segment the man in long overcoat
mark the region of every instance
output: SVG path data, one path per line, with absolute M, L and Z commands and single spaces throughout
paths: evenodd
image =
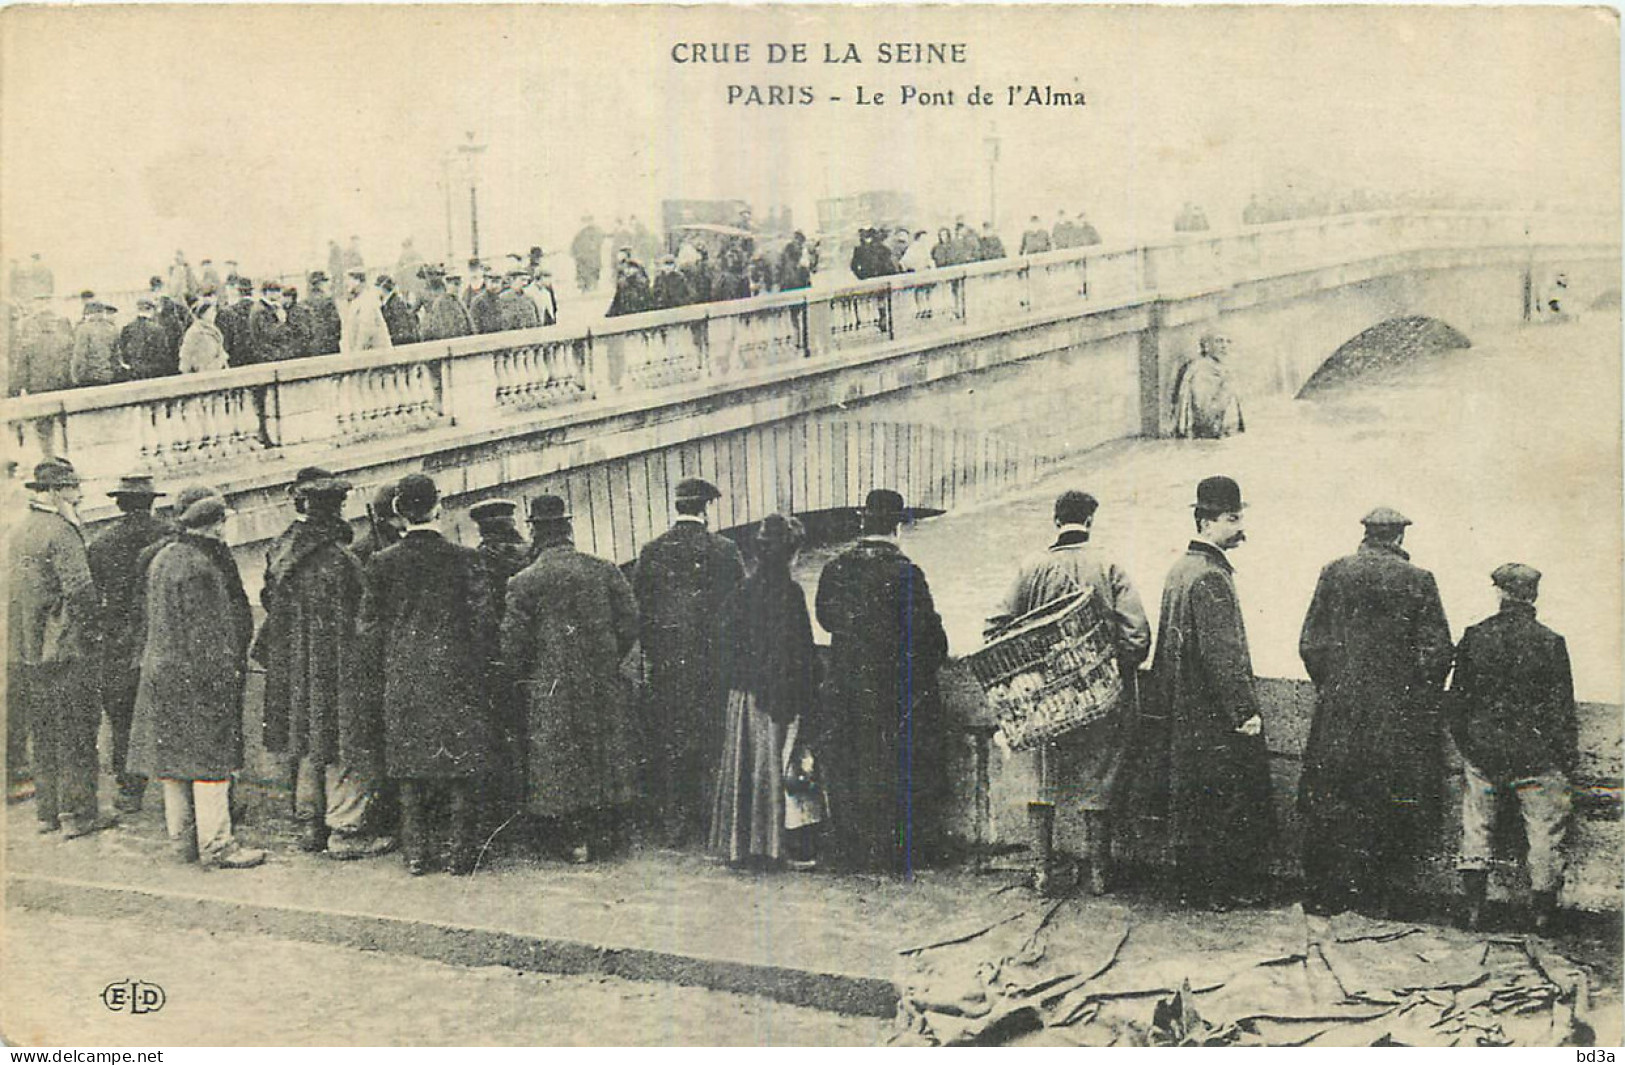
M 49 296 L 39 296 L 27 315 L 18 326 L 12 371 L 12 391 L 33 394 L 69 388 L 74 335 L 72 324 L 54 310 Z
M 1355 553 L 1333 561 L 1322 570 L 1300 636 L 1300 654 L 1318 695 L 1304 756 L 1298 796 L 1304 831 L 1303 868 L 1310 899 L 1324 908 L 1371 907 L 1386 911 L 1397 899 L 1420 847 L 1437 824 L 1439 789 L 1445 775 L 1439 697 L 1454 654 L 1450 632 L 1433 574 L 1411 563 L 1402 545 L 1409 519 L 1389 507 L 1377 507 L 1363 518 L 1364 539 Z
M 70 374 L 74 387 L 90 387 L 111 384 L 121 378 L 118 351 L 119 330 L 114 323 L 115 307 L 93 301 L 85 306 L 85 317 L 75 328 Z
M 308 312 L 310 321 L 309 336 L 306 354 L 311 355 L 335 354 L 340 350 L 342 335 L 341 313 L 328 289 L 329 277 L 321 271 L 315 271 L 308 276 L 309 291 L 302 305 Z
M 947 639 L 923 572 L 899 549 L 895 533 L 905 515 L 903 497 L 893 490 L 875 489 L 865 499 L 858 542 L 829 563 L 819 578 L 815 616 L 832 637 L 824 698 L 822 743 L 815 749 L 825 767 L 833 859 L 837 865 L 911 876 L 922 848 L 937 833 L 947 785 L 944 761 L 945 730 L 934 681 L 947 655 Z
M 672 527 L 643 547 L 631 580 L 640 613 L 642 650 L 647 669 L 645 730 L 654 749 L 649 784 L 652 815 L 669 844 L 681 846 L 703 841 L 707 835 L 711 778 L 721 753 L 724 692 L 718 641 L 724 603 L 744 578 L 743 559 L 733 542 L 706 529 L 706 507 L 722 495 L 714 485 L 700 478 L 680 480 L 673 495 L 677 516 Z
M 49 458 L 36 466 L 32 480 L 25 483 L 30 495 L 27 509 L 10 529 L 8 545 L 8 680 L 20 696 L 10 703 L 24 708 L 23 717 L 32 740 L 37 815 L 41 832 L 61 831 L 71 839 L 104 827 L 98 817 L 96 735 L 99 722 L 96 645 L 99 623 L 99 601 L 76 511 L 82 495 L 78 473 L 67 460 Z
M 228 280 L 227 288 L 217 311 L 215 323 L 220 332 L 229 365 L 233 367 L 256 364 L 258 354 L 253 344 L 250 324 L 254 305 L 252 280 L 239 277 L 235 283 Z
M 1109 818 L 1135 700 L 1136 670 L 1150 652 L 1151 630 L 1138 593 L 1124 569 L 1089 542 L 1099 501 L 1086 492 L 1068 490 L 1057 499 L 1053 510 L 1058 539 L 1042 555 L 1025 561 L 1003 605 L 1003 617 L 994 620 L 1006 624 L 1036 609 L 1089 588 L 1113 622 L 1118 664 L 1125 688 L 1118 704 L 1101 718 L 1057 739 L 1044 754 L 1051 777 L 1044 800 L 1080 811 L 1092 893 L 1101 895 L 1106 888 L 1111 838 Z M 1039 851 L 1042 858 L 1048 848 L 1040 827 Z
M 181 533 L 158 548 L 148 568 L 144 604 L 146 632 L 128 762 L 128 770 L 163 782 L 166 826 L 177 858 L 215 868 L 248 868 L 263 863 L 265 852 L 241 846 L 234 838 L 230 810 L 231 775 L 243 767 L 242 702 L 249 644 L 253 629 L 251 608 L 224 532 L 229 510 L 219 493 L 188 492 L 182 497 L 192 500 L 178 516 Z
M 380 275 L 375 282 L 379 293 L 380 308 L 391 343 L 397 346 L 415 343 L 419 341 L 419 326 L 416 312 L 402 293 L 398 292 L 394 279 L 386 275 Z
M 511 677 L 521 686 L 527 706 L 528 808 L 533 815 L 558 821 L 574 861 L 585 862 L 612 842 L 636 795 L 639 736 L 629 686 L 620 665 L 638 636 L 638 612 L 631 588 L 615 564 L 577 551 L 564 500 L 545 493 L 532 501 L 530 512 L 536 559 L 509 582 L 502 627 L 502 657 Z
M 100 664 L 103 708 L 110 725 L 113 748 L 113 763 L 120 788 L 114 804 L 125 813 L 141 810 L 147 779 L 127 769 L 129 740 L 145 638 L 145 619 L 140 609 L 146 572 L 142 557 L 148 547 L 174 534 L 174 526 L 152 513 L 155 499 L 166 494 L 155 488 L 152 476 L 135 474 L 122 477 L 117 487 L 108 493 L 116 502 L 122 516 L 89 544 L 88 561 L 102 605 Z
M 496 738 L 490 715 L 490 692 L 496 655 L 496 618 L 484 569 L 476 551 L 449 542 L 435 527 L 441 513 L 438 489 L 429 477 L 414 473 L 399 480 L 393 504 L 408 526 L 400 542 L 381 551 L 367 563 L 359 629 L 362 657 L 361 688 L 368 712 L 382 715 L 386 771 L 400 786 L 402 845 L 409 873 L 419 876 L 436 868 L 443 853 L 446 869 L 456 876 L 473 873 L 478 859 L 476 784 L 489 772 Z M 438 813 L 443 806 L 449 814 L 449 826 L 442 826 Z
M 294 328 L 283 300 L 281 284 L 274 281 L 266 281 L 262 283 L 260 299 L 254 303 L 249 313 L 248 343 L 251 354 L 247 360 L 255 364 L 280 361 L 295 357 L 296 343 Z
M 1245 541 L 1240 487 L 1228 477 L 1209 477 L 1199 484 L 1194 512 L 1196 536 L 1170 572 L 1163 593 L 1153 671 L 1166 719 L 1143 721 L 1142 737 L 1158 776 L 1151 788 L 1157 804 L 1166 815 L 1177 886 L 1187 903 L 1222 907 L 1254 901 L 1263 888 L 1272 828 L 1268 758 L 1246 634 L 1227 551 Z
M 381 723 L 354 694 L 358 663 L 356 630 L 362 592 L 361 564 L 346 550 L 353 534 L 341 511 L 351 485 L 316 466 L 298 472 L 292 491 L 297 518 L 270 546 L 260 599 L 267 614 L 252 653 L 266 671 L 263 719 L 265 748 L 294 759 L 295 815 L 301 828 L 301 848 L 340 859 L 371 856 L 389 850 L 394 840 L 370 834 L 369 814 L 380 774 Z

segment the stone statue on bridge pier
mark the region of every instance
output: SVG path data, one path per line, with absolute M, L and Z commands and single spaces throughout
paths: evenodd
M 1234 389 L 1226 364 L 1230 343 L 1229 337 L 1209 332 L 1201 338 L 1197 356 L 1180 369 L 1174 388 L 1173 433 L 1177 438 L 1216 439 L 1246 431 L 1239 394 Z

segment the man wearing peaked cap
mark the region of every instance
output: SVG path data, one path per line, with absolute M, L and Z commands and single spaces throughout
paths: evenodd
M 888 873 L 908 879 L 939 842 L 949 786 L 944 754 L 948 735 L 935 678 L 947 655 L 948 642 L 924 572 L 899 548 L 896 532 L 907 511 L 903 497 L 891 489 L 877 489 L 869 493 L 862 511 L 859 540 L 824 567 L 816 592 L 816 617 L 831 635 L 824 735 L 812 747 L 823 754 L 830 796 L 846 796 L 846 817 L 832 819 L 831 858 L 838 867 Z
M 529 513 L 537 551 L 533 562 L 509 581 L 502 625 L 502 659 L 522 691 L 527 771 L 526 806 L 533 816 L 557 820 L 564 832 L 562 842 L 575 862 L 586 862 L 616 842 L 637 795 L 637 768 L 644 754 L 632 695 L 620 670 L 638 635 L 637 608 L 625 577 L 613 562 L 589 555 L 575 548 L 565 500 L 548 493 L 532 500 Z
M 701 478 L 685 478 L 674 489 L 676 517 L 672 527 L 643 547 L 631 579 L 641 620 L 642 651 L 647 670 L 646 735 L 659 738 L 663 748 L 652 753 L 650 811 L 658 831 L 669 844 L 683 846 L 701 843 L 708 833 L 710 782 L 721 747 L 724 708 L 719 640 L 723 604 L 744 578 L 743 558 L 733 542 L 707 529 L 706 508 L 722 495 L 715 485 Z
M 1318 693 L 1298 791 L 1305 826 L 1303 864 L 1311 903 L 1331 913 L 1349 907 L 1396 917 L 1438 811 L 1444 768 L 1439 698 L 1453 655 L 1451 635 L 1433 574 L 1413 564 L 1403 545 L 1410 519 L 1391 507 L 1376 507 L 1363 518 L 1364 536 L 1357 552 L 1329 563 L 1322 571 L 1301 630 L 1300 654 Z
M 1516 802 L 1524 822 L 1535 929 L 1542 932 L 1555 910 L 1565 868 L 1563 845 L 1571 811 L 1571 788 L 1578 760 L 1578 730 L 1570 661 L 1565 639 L 1537 620 L 1536 607 L 1541 573 L 1526 564 L 1506 563 L 1490 574 L 1501 600 L 1499 613 L 1467 629 L 1457 650 L 1449 700 L 1450 728 L 1463 761 L 1462 837 L 1458 864 L 1466 898 L 1464 921 L 1471 929 L 1478 926 L 1486 893 L 1493 827 L 1499 803 Z
M 367 857 L 389 851 L 394 841 L 373 831 L 374 809 L 381 780 L 379 721 L 349 696 L 354 679 L 348 672 L 358 652 L 355 634 L 363 588 L 361 566 L 347 549 L 353 532 L 343 517 L 343 504 L 352 486 L 320 466 L 300 468 L 290 488 L 297 516 L 269 547 L 260 600 L 267 613 L 251 654 L 266 672 L 263 716 L 265 746 L 294 762 L 295 810 L 303 850 L 339 859 Z
M 94 649 L 101 608 L 76 510 L 82 495 L 79 478 L 70 461 L 50 458 L 38 464 L 26 486 L 30 493 L 26 511 L 14 521 L 8 537 L 8 707 L 15 711 L 10 720 L 26 722 L 32 745 L 38 827 L 41 832 L 61 831 L 70 839 L 106 826 L 98 817 L 96 735 L 100 717 Z
M 114 767 L 120 790 L 114 804 L 123 812 L 136 813 L 142 808 L 147 779 L 128 770 L 128 746 L 139 678 L 139 662 L 146 635 L 141 601 L 146 570 L 141 562 L 144 551 L 174 534 L 173 524 L 152 514 L 155 500 L 166 495 L 155 486 L 152 475 L 127 473 L 109 493 L 121 511 L 121 517 L 99 534 L 88 546 L 88 563 L 103 605 L 102 640 L 99 649 L 103 709 L 109 722 L 113 745 Z
M 1242 493 L 1234 479 L 1214 475 L 1198 484 L 1193 512 L 1195 534 L 1165 580 L 1152 671 L 1166 695 L 1167 718 L 1143 718 L 1130 747 L 1131 757 L 1146 756 L 1147 764 L 1122 767 L 1130 789 L 1149 789 L 1125 808 L 1165 809 L 1174 874 L 1173 885 L 1187 904 L 1220 908 L 1255 903 L 1260 897 L 1272 832 L 1268 756 L 1245 628 L 1228 552 L 1245 541 Z

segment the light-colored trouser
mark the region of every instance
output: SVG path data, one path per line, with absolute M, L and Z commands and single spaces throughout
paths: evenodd
M 189 832 L 195 833 L 200 855 L 206 856 L 219 853 L 229 848 L 233 841 L 230 808 L 230 780 L 194 781 L 162 779 L 166 825 L 169 837 L 176 843 L 184 842 Z
M 1569 783 L 1562 773 L 1554 771 L 1513 781 L 1498 787 L 1472 766 L 1464 762 L 1465 776 L 1462 809 L 1463 828 L 1458 868 L 1462 870 L 1486 870 L 1491 859 L 1491 833 L 1499 798 L 1510 795 L 1519 803 L 1528 845 L 1528 870 L 1533 891 L 1556 891 L 1561 884 L 1564 868 L 1562 846 L 1568 826 L 1572 801 Z
M 296 770 L 295 793 L 296 817 L 302 821 L 322 820 L 331 833 L 342 836 L 355 836 L 362 833 L 366 817 L 375 789 L 372 781 L 362 776 L 349 767 L 334 763 L 323 763 L 308 755 L 300 759 Z

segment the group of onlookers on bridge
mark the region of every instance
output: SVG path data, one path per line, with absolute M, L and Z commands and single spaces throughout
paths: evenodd
M 195 273 L 180 251 L 167 274 L 151 276 L 148 293 L 134 299 L 134 314 L 119 325 L 120 308 L 87 291 L 80 293 L 80 318 L 72 323 L 58 311 L 52 285 L 32 271 L 14 271 L 6 332 L 9 394 L 20 395 L 248 366 L 320 355 L 383 349 L 404 344 L 550 325 L 558 322 L 559 304 L 539 247 L 498 265 L 470 259 L 466 274 L 454 267 L 424 263 L 406 240 L 395 271 L 368 275 L 354 237 L 348 251 L 332 246 L 335 273 L 310 271 L 302 299 L 298 285 L 275 279 L 251 280 L 228 261 L 224 278 L 209 259 Z
M 378 856 L 400 844 L 410 872 L 472 873 L 488 847 L 523 838 L 577 862 L 618 850 L 632 834 L 656 845 L 703 848 L 737 866 L 827 865 L 905 874 L 945 853 L 951 731 L 939 678 L 949 647 L 925 574 L 902 552 L 896 533 L 910 512 L 896 491 L 869 492 L 857 539 L 822 569 L 812 612 L 790 570 L 805 535 L 795 517 L 769 515 L 739 545 L 706 526 L 716 487 L 695 477 L 675 485 L 673 527 L 644 546 L 628 579 L 616 565 L 578 550 L 567 501 L 550 493 L 530 500 L 521 533 L 518 502 L 487 499 L 469 510 L 482 535 L 477 549 L 448 541 L 436 482 L 416 473 L 377 491 L 361 541 L 342 514 L 352 486 L 319 467 L 300 470 L 289 491 L 297 517 L 267 550 L 258 633 L 225 532 L 231 511 L 219 492 L 199 485 L 179 491 L 168 520 L 152 513 L 163 492 L 147 475 L 128 475 L 111 494 L 124 514 L 86 545 L 78 517 L 80 479 L 65 459 L 39 464 L 9 542 L 9 688 L 13 770 L 30 748 L 39 830 L 73 839 L 109 826 L 97 802 L 97 724 L 110 718 L 119 810 L 139 811 L 150 779 L 162 781 L 168 832 L 181 859 L 234 869 L 265 860 L 234 838 L 230 781 L 242 767 L 245 676 L 263 670 L 263 746 L 288 760 L 302 847 L 338 859 Z M 1306 889 L 1316 909 L 1402 910 L 1410 876 L 1438 835 L 1448 734 L 1464 762 L 1460 861 L 1470 924 L 1482 913 L 1496 803 L 1515 802 L 1524 819 L 1536 913 L 1550 914 L 1560 885 L 1578 734 L 1566 643 L 1535 619 L 1540 572 L 1511 562 L 1490 574 L 1502 607 L 1453 645 L 1435 580 L 1404 551 L 1407 516 L 1382 506 L 1365 515 L 1359 549 L 1323 568 L 1301 631 L 1300 653 L 1317 693 L 1298 789 Z M 1192 541 L 1165 581 L 1156 645 L 1133 578 L 1091 541 L 1099 503 L 1078 490 L 1055 501 L 1056 540 L 1021 565 L 987 632 L 991 639 L 1069 596 L 1093 599 L 1125 684 L 1105 713 L 1049 742 L 1035 828 L 1040 890 L 1056 891 L 1070 880 L 1052 840 L 1054 805 L 1074 807 L 1085 827 L 1075 872 L 1096 893 L 1112 887 L 1114 839 L 1161 839 L 1179 897 L 1193 906 L 1247 905 L 1261 899 L 1276 837 L 1266 729 L 1228 553 L 1245 541 L 1244 502 L 1235 480 L 1209 476 L 1195 489 Z M 826 657 L 814 646 L 811 615 L 832 635 Z

